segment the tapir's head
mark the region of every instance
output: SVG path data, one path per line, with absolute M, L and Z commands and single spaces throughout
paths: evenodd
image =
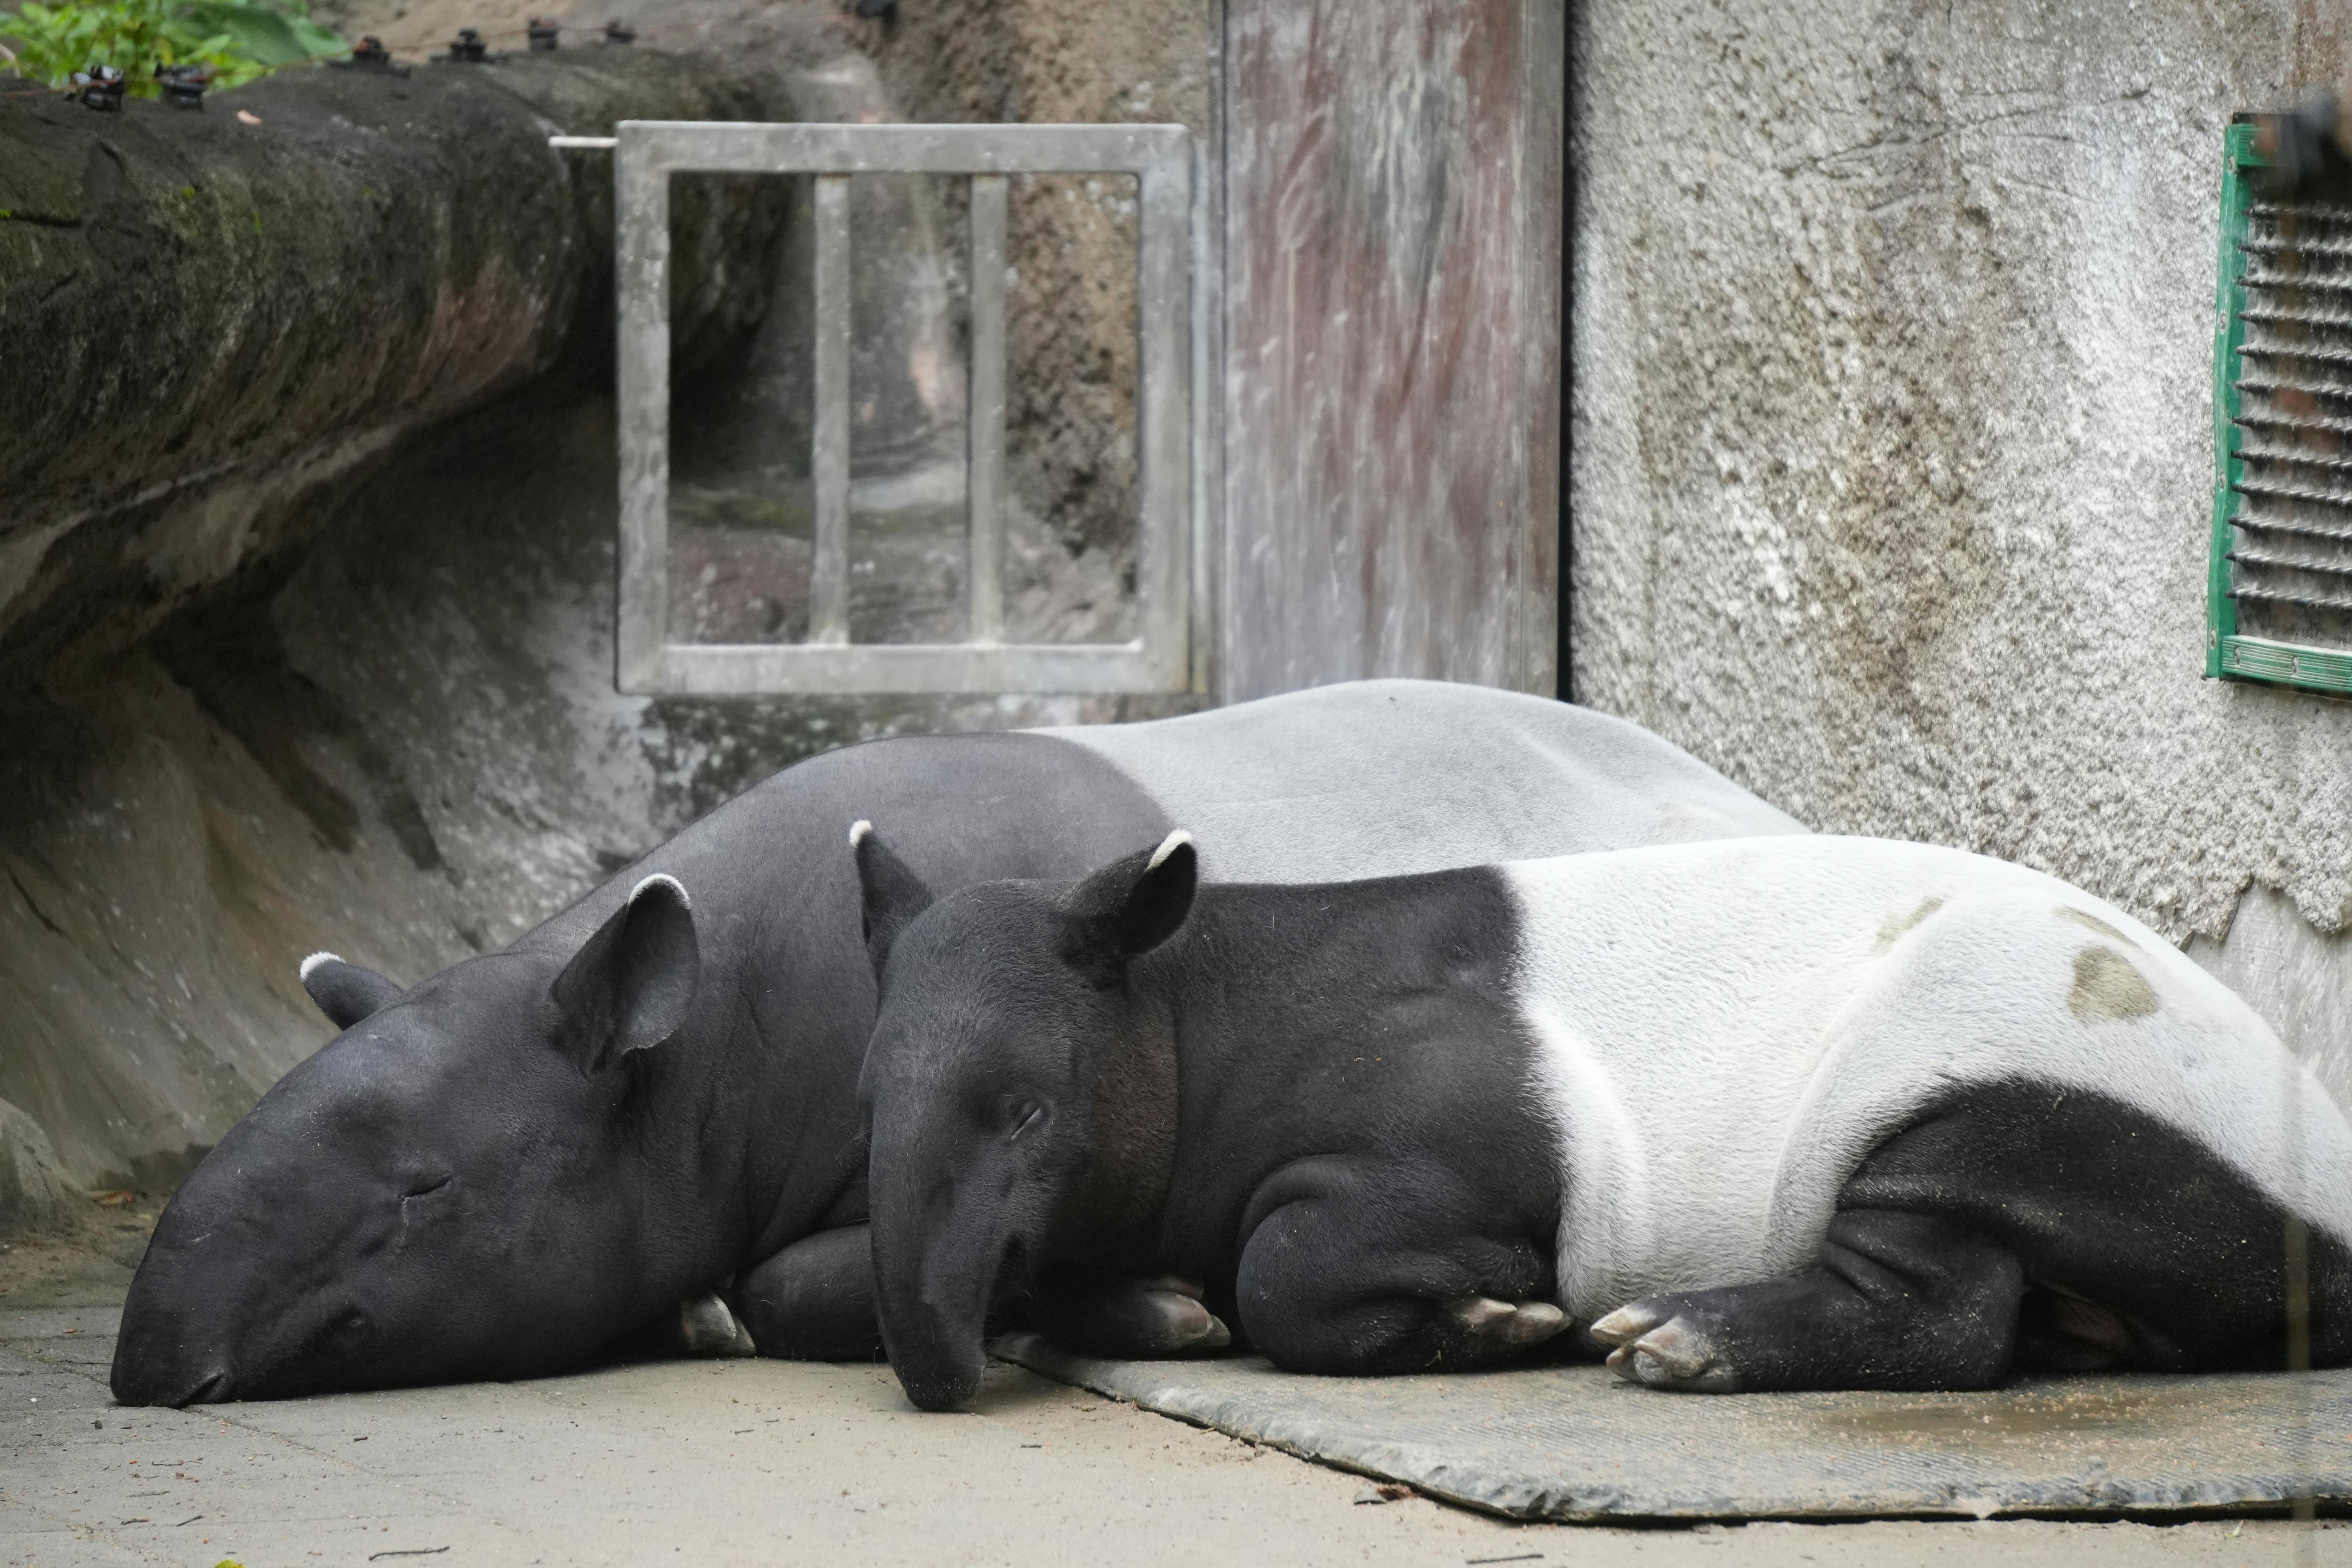
M 678 1286 L 647 1279 L 642 1233 L 660 1226 L 636 1192 L 652 1137 L 646 1105 L 663 1068 L 659 1048 L 683 1024 L 696 992 L 699 954 L 686 892 L 673 879 L 651 877 L 575 952 L 505 952 L 463 963 L 405 993 L 385 978 L 323 953 L 303 964 L 304 985 L 342 1034 L 275 1085 L 186 1179 L 163 1216 L 127 1299 L 111 1379 L 123 1404 L 182 1404 L 549 1371 L 576 1360 L 661 1305 L 637 1296 Z
M 1164 1015 L 1131 981 L 1130 964 L 1182 926 L 1196 891 L 1197 857 L 1181 833 L 1076 883 L 995 882 L 963 888 L 936 901 L 871 832 L 853 832 L 866 900 L 866 936 L 880 983 L 880 1008 L 861 1084 L 869 1124 L 868 1186 L 877 1303 L 888 1356 L 910 1399 L 923 1409 L 951 1409 L 972 1394 L 983 1367 L 986 1319 L 993 1301 L 1042 1266 L 1082 1255 L 1146 1219 L 1163 1191 L 1174 1140 L 1174 1058 Z

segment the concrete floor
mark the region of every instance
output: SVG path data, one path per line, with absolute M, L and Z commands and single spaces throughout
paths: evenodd
M 1418 1499 L 1375 1503 L 1368 1482 L 1000 1366 L 971 1414 L 938 1417 L 911 1411 L 885 1369 L 749 1362 L 645 1364 L 537 1382 L 162 1411 L 116 1409 L 103 1387 L 118 1305 L 143 1226 L 131 1217 L 110 1258 L 71 1248 L 16 1248 L 0 1268 L 0 1564 L 409 1564 L 795 1563 L 1328 1563 L 1822 1564 L 2352 1564 L 2352 1525 L 2300 1532 L 2284 1521 L 2203 1521 L 2169 1527 L 2020 1521 L 1734 1526 L 1648 1531 L 1511 1524 Z

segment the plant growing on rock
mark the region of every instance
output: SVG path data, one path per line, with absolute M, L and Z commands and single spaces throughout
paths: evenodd
M 158 93 L 157 68 L 173 65 L 210 67 L 216 86 L 235 86 L 285 65 L 347 51 L 349 46 L 339 35 L 310 19 L 305 0 L 273 5 L 244 0 L 104 0 L 92 4 L 42 4 L 28 0 L 16 12 L 0 11 L 0 49 L 22 78 L 63 87 L 77 71 L 102 63 L 123 70 L 127 90 L 133 96 L 152 97 Z

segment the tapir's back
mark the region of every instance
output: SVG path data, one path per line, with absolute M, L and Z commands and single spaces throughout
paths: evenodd
M 1172 824 L 1192 831 L 1212 879 L 1289 883 L 1357 879 L 1637 846 L 1808 832 L 1805 827 L 1661 738 L 1622 720 L 1570 704 L 1481 686 L 1385 679 L 1319 688 L 1154 723 L 1035 731 L 1108 760 L 1157 802 Z
M 1559 1252 L 1563 1305 L 1586 1315 L 1653 1290 L 1734 1283 L 1788 1272 L 1810 1261 L 1842 1186 L 1872 1149 L 1927 1110 L 1972 1086 L 2021 1081 L 2114 1097 L 2178 1129 L 2310 1217 L 2352 1237 L 2352 1127 L 2244 1003 L 2137 921 L 2088 894 L 2032 870 L 1957 851 L 1891 841 L 1809 837 L 1666 847 L 1506 867 L 1520 921 L 1523 1011 L 1562 1133 L 1569 1194 Z

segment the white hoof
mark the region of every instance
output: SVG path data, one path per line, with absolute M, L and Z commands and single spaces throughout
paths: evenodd
M 1202 1287 L 1188 1281 L 1170 1278 L 1148 1282 L 1143 1292 L 1161 1316 L 1163 1335 L 1170 1353 L 1187 1354 L 1224 1349 L 1233 1342 L 1229 1328 L 1201 1302 Z
M 1630 1343 L 1621 1343 L 1608 1358 L 1607 1366 L 1629 1382 L 1662 1389 L 1720 1393 L 1736 1392 L 1738 1381 L 1736 1372 L 1726 1363 L 1710 1339 L 1679 1317 L 1650 1329 Z M 1592 1331 L 1599 1337 L 1600 1324 Z
M 1616 1347 L 1638 1338 L 1664 1320 L 1664 1313 L 1641 1301 L 1621 1307 L 1594 1321 L 1586 1331 L 1589 1337 L 1601 1345 Z
M 1473 1297 L 1448 1303 L 1445 1310 L 1476 1347 L 1511 1352 L 1526 1348 L 1555 1336 L 1568 1326 L 1567 1316 L 1555 1304 L 1538 1300 L 1517 1303 L 1491 1298 Z
M 754 1356 L 758 1353 L 756 1344 L 722 1299 L 714 1292 L 681 1302 L 678 1318 L 679 1336 L 686 1353 L 690 1356 L 715 1358 Z

